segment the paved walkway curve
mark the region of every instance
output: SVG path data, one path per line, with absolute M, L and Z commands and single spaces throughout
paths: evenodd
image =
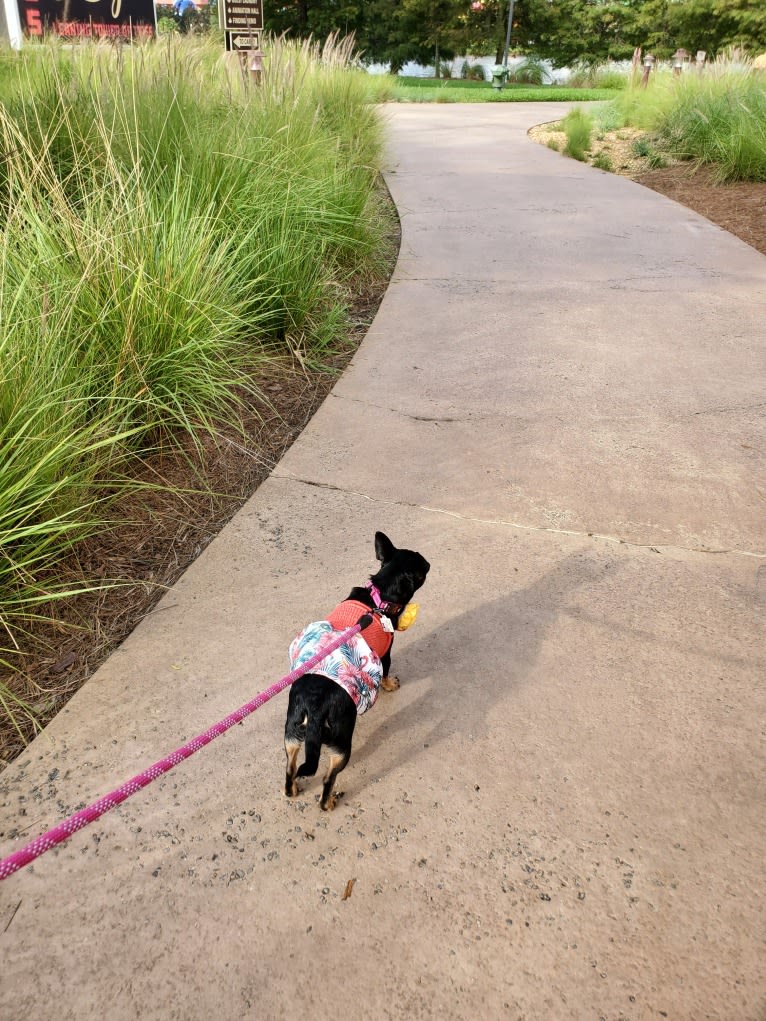
M 765 259 L 695 214 L 626 180 L 573 163 L 527 139 L 527 127 L 563 114 L 563 106 L 435 106 L 391 106 L 389 184 L 402 218 L 402 250 L 393 283 L 354 363 L 273 475 L 146 620 L 0 781 L 0 851 L 41 831 L 225 715 L 284 672 L 289 639 L 372 570 L 374 529 L 424 553 L 433 564 L 417 622 L 394 650 L 402 687 L 361 720 L 339 808 L 322 816 L 313 783 L 294 804 L 281 798 L 283 697 L 103 820 L 0 885 L 0 1015 L 4 1019 L 293 1019 L 512 1019 L 528 1021 L 762 1019 L 766 992 L 764 933 L 764 616 L 766 609 Z

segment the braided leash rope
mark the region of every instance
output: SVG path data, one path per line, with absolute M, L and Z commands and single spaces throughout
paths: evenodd
M 0 860 L 0 881 L 5 879 L 121 803 L 167 772 L 240 722 L 304 674 L 309 672 L 348 639 L 368 626 L 372 619 L 372 614 L 364 614 L 358 622 L 341 633 L 306 662 L 269 687 L 235 711 L 205 731 L 90 805 L 72 814 L 56 826 L 37 837 L 23 848 Z

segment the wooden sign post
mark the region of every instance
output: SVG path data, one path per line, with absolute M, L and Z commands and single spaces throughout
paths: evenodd
M 261 33 L 263 28 L 262 0 L 222 0 L 221 12 L 227 52 L 235 52 L 240 54 L 244 69 L 245 60 L 251 79 L 255 84 L 260 84 L 262 73 Z

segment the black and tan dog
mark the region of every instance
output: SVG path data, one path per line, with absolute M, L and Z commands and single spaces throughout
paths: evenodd
M 329 766 L 324 777 L 320 806 L 325 812 L 334 809 L 337 795 L 332 794 L 337 775 L 349 762 L 356 717 L 374 704 L 380 684 L 387 692 L 399 688 L 399 680 L 389 674 L 394 631 L 413 595 L 425 582 L 430 565 L 420 553 L 395 548 L 386 535 L 378 531 L 375 536 L 375 554 L 382 566 L 365 587 L 354 587 L 349 595 L 325 620 L 308 626 L 291 645 L 290 653 L 293 669 L 320 650 L 322 642 L 353 625 L 364 615 L 373 620 L 364 629 L 291 686 L 284 738 L 287 759 L 285 794 L 292 798 L 299 793 L 296 777 L 315 776 L 323 744 L 330 750 Z M 299 768 L 296 761 L 303 743 L 305 747 L 305 761 Z

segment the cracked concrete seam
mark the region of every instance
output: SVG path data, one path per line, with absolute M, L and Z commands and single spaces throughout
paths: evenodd
M 464 416 L 435 416 L 417 415 L 400 409 L 372 403 L 366 400 L 345 395 L 341 393 L 332 392 L 329 396 L 337 400 L 342 400 L 361 405 L 418 422 L 433 423 L 456 423 L 481 421 L 490 417 L 497 418 L 498 416 L 481 415 L 477 416 L 470 415 Z
M 556 528 L 551 526 L 531 525 L 504 519 L 489 519 L 407 501 L 386 500 L 357 491 L 332 484 L 304 478 L 288 473 L 284 474 L 272 473 L 271 480 L 292 482 L 356 497 L 374 503 L 409 508 L 450 517 L 460 520 L 486 525 L 500 526 L 529 532 L 542 533 L 580 538 L 596 539 L 637 549 L 647 549 L 659 554 L 663 550 L 704 554 L 729 555 L 766 560 L 766 552 L 751 551 L 734 548 L 714 549 L 702 547 L 693 547 L 664 543 L 642 543 L 606 534 Z
M 372 403 L 366 400 L 333 391 L 328 396 L 338 400 L 344 400 L 415 421 L 429 423 L 470 423 L 501 419 L 505 420 L 518 419 L 522 416 L 499 412 L 484 414 L 457 416 L 431 416 L 417 415 L 398 408 Z M 727 407 L 705 408 L 695 411 L 689 411 L 667 419 L 671 424 L 684 421 L 690 417 L 712 414 L 725 414 L 741 411 L 755 411 L 766 407 L 766 401 L 751 405 L 735 405 Z M 607 417 L 606 421 L 614 421 L 631 420 L 637 417 L 637 413 L 629 415 Z

